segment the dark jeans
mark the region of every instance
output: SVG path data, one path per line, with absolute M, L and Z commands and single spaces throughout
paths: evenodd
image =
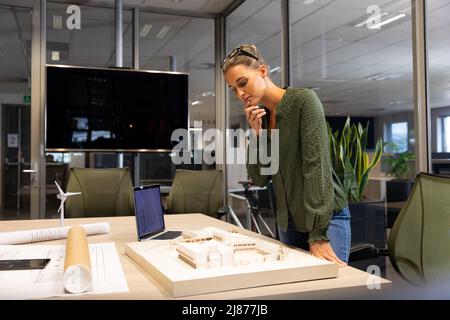
M 342 210 L 333 214 L 327 233 L 331 245 L 338 258 L 347 263 L 349 257 L 351 241 L 350 213 L 348 207 L 347 207 Z M 278 228 L 280 240 L 284 243 L 295 246 L 304 250 L 309 251 L 309 245 L 308 241 L 309 233 L 305 233 L 296 231 L 293 225 L 290 216 L 289 219 L 288 228 L 285 233 L 279 226 Z

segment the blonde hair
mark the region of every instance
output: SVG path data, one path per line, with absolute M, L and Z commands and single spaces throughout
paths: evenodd
M 261 54 L 254 44 L 244 44 L 237 47 L 232 50 L 227 56 L 224 60 L 222 66 L 223 74 L 225 74 L 231 67 L 242 64 L 254 69 L 258 68 L 262 65 L 268 66 L 268 65 L 263 58 Z M 237 54 L 232 57 L 228 57 L 233 51 L 238 49 L 238 48 L 254 56 L 254 57 L 249 56 L 244 54 Z M 253 58 L 256 57 L 257 59 Z

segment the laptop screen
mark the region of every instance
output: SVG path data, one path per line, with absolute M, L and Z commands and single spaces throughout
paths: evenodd
M 151 186 L 135 187 L 134 192 L 135 212 L 138 235 L 138 239 L 140 240 L 160 232 L 165 229 L 160 193 L 160 189 L 159 185 L 153 185 Z

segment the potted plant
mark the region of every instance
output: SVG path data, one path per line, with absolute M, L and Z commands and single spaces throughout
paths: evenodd
M 390 142 L 386 144 L 386 149 L 390 154 L 385 161 L 388 169 L 385 174 L 394 178 L 386 182 L 386 200 L 388 203 L 387 223 L 389 228 L 393 225 L 400 209 L 398 207 L 391 209 L 389 203 L 406 201 L 414 185 L 414 179 L 412 178 L 414 174 L 414 166 L 415 154 L 409 151 L 401 152 L 399 147 L 396 143 Z
M 333 133 L 331 128 L 328 126 L 329 141 L 332 166 L 337 177 L 342 185 L 347 196 L 347 200 L 351 203 L 359 202 L 363 199 L 365 188 L 366 188 L 371 170 L 377 165 L 381 157 L 383 146 L 381 137 L 377 142 L 373 158 L 369 161 L 369 156 L 366 150 L 368 135 L 368 128 L 369 122 L 364 128 L 360 123 L 350 125 L 350 117 L 347 117 L 346 122 L 341 132 L 337 131 Z

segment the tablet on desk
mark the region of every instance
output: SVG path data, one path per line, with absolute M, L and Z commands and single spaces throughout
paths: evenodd
M 148 240 L 165 240 L 174 239 L 182 235 L 182 231 L 165 230 L 164 216 L 161 200 L 160 185 L 151 185 L 149 186 L 141 186 L 133 188 L 134 196 L 135 210 L 138 238 L 139 241 Z
M 41 259 L 22 259 L 4 260 L 0 260 L 0 271 L 6 271 L 23 270 L 44 269 L 50 260 L 51 259 L 45 258 Z

